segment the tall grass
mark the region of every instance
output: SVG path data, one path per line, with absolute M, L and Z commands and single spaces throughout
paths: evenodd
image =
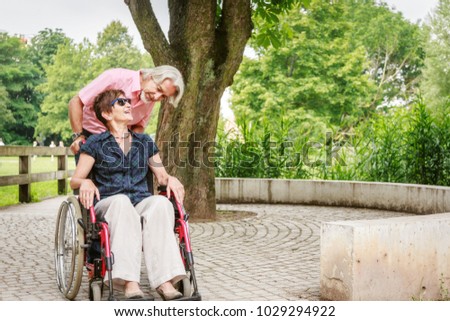
M 216 175 L 220 177 L 248 177 L 350 180 L 408 183 L 450 186 L 450 106 L 445 106 L 438 112 L 428 109 L 419 96 L 416 101 L 405 107 L 381 110 L 369 120 L 362 123 L 357 127 L 344 133 L 332 128 L 327 129 L 323 133 L 323 124 L 318 124 L 322 131 L 315 129 L 309 131 L 312 135 L 299 132 L 290 122 L 281 116 L 257 124 L 241 122 L 239 126 L 239 135 L 229 135 L 229 133 L 218 133 L 218 156 L 216 160 Z
M 293 138 L 292 128 L 290 122 L 284 117 L 280 117 L 276 123 L 268 121 L 264 121 L 260 123 L 241 121 L 237 124 L 239 129 L 238 133 L 232 131 L 224 132 L 219 130 L 217 138 L 217 142 L 215 164 L 215 172 L 217 177 L 249 177 L 262 178 L 264 177 L 275 178 L 281 177 L 286 178 L 305 178 L 308 173 L 304 169 L 305 165 L 299 151 L 304 144 L 304 139 L 301 135 L 299 138 Z
M 404 131 L 409 125 L 405 115 L 409 111 L 403 108 L 399 109 L 394 108 L 376 115 L 368 122 L 360 126 L 357 130 L 357 134 L 363 141 L 361 145 L 357 148 L 358 160 L 357 164 L 351 164 L 351 166 L 358 166 L 359 170 L 357 176 L 359 180 L 369 181 L 392 182 L 405 182 L 404 145 Z

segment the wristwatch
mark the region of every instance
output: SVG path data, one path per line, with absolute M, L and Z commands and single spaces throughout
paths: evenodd
M 74 141 L 79 137 L 83 135 L 82 132 L 78 132 L 80 133 L 73 133 L 72 136 L 72 141 Z

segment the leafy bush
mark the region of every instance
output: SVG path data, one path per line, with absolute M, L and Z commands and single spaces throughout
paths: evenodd
M 219 130 L 216 160 L 216 177 L 227 177 L 282 178 L 350 180 L 408 183 L 450 186 L 450 122 L 449 105 L 439 109 L 442 112 L 435 112 L 426 107 L 421 98 L 419 97 L 407 107 L 394 107 L 381 110 L 371 118 L 350 131 L 343 133 L 315 118 L 308 130 L 304 130 L 304 124 L 299 129 L 299 122 L 281 112 L 278 116 L 274 115 L 258 124 L 242 121 L 238 125 L 238 134 L 225 133 Z

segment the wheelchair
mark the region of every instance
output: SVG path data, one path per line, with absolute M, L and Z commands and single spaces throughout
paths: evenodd
M 89 301 L 99 301 L 103 298 L 104 278 L 108 273 L 108 300 L 116 300 L 112 281 L 114 256 L 110 248 L 109 232 L 107 222 L 97 217 L 92 206 L 88 211 L 81 204 L 76 196 L 69 196 L 60 206 L 57 215 L 55 237 L 54 257 L 57 285 L 63 296 L 69 300 L 74 300 L 78 294 L 82 281 L 84 268 L 86 269 L 89 282 Z M 201 296 L 198 290 L 194 267 L 194 261 L 189 234 L 188 215 L 183 206 L 172 197 L 170 200 L 174 206 L 175 214 L 175 224 L 174 231 L 177 237 L 181 257 L 185 267 L 187 277 L 175 285 L 184 296 L 173 301 L 201 301 Z M 158 188 L 160 195 L 166 195 L 165 187 Z

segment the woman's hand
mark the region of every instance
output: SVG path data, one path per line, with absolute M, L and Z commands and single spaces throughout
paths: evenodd
M 86 209 L 88 209 L 92 206 L 93 206 L 94 199 L 94 195 L 96 196 L 97 200 L 100 200 L 100 195 L 99 191 L 91 179 L 85 179 L 81 182 L 79 190 L 79 199 L 80 201 Z
M 169 197 L 170 199 L 171 193 L 172 193 L 177 201 L 181 204 L 183 204 L 183 202 L 185 194 L 184 186 L 182 184 L 176 177 L 172 176 L 169 175 L 168 177 L 166 189 L 168 199 Z
M 183 204 L 185 193 L 184 188 L 181 182 L 175 177 L 168 174 L 165 169 L 160 158 L 159 154 L 154 154 L 149 160 L 149 166 L 156 178 L 159 185 L 163 185 L 167 187 L 166 188 L 167 197 L 170 198 L 171 194 L 172 193 L 176 200 L 181 204 Z

